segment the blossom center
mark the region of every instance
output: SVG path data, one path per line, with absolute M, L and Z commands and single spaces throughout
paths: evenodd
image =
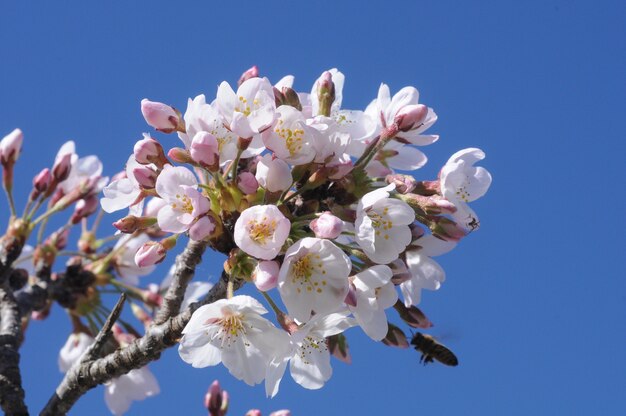
M 301 151 L 304 132 L 304 130 L 296 128 L 296 129 L 287 128 L 283 127 L 284 122 L 283 120 L 279 120 L 275 131 L 279 136 L 285 140 L 286 146 L 291 156 Z
M 231 345 L 241 334 L 245 334 L 246 330 L 244 324 L 243 317 L 241 314 L 225 313 L 224 316 L 215 322 L 220 328 L 216 338 L 221 342 L 221 347 Z
M 302 343 L 302 344 L 298 350 L 298 353 L 301 359 L 304 364 L 312 364 L 312 361 L 309 360 L 310 355 L 313 353 L 320 353 L 327 350 L 327 346 L 325 340 L 320 338 L 315 338 L 311 336 L 306 336 Z
M 381 213 L 370 209 L 367 213 L 368 217 L 371 219 L 373 228 L 375 229 L 375 235 L 380 236 L 382 235 L 384 239 L 388 240 L 389 238 L 388 230 L 390 230 L 393 226 L 393 222 L 388 215 L 389 207 L 384 207 Z
M 292 276 L 291 280 L 293 284 L 300 284 L 301 287 L 296 288 L 297 293 L 302 293 L 303 287 L 306 292 L 313 293 L 322 293 L 324 288 L 327 284 L 326 279 L 315 279 L 316 275 L 320 274 L 325 275 L 326 271 L 320 256 L 309 253 L 300 258 L 292 264 L 291 275 Z
M 469 178 L 467 178 L 466 182 L 457 189 L 455 193 L 457 197 L 467 203 L 469 200 L 471 195 L 470 194 L 467 190 L 466 185 L 469 181 Z
M 248 223 L 249 235 L 252 240 L 257 243 L 263 245 L 267 242 L 266 241 L 272 237 L 276 229 L 277 225 L 277 221 L 275 220 L 268 221 L 268 217 L 264 217 L 261 221 L 251 220 Z
M 193 210 L 193 207 L 191 198 L 186 195 L 184 195 L 176 194 L 176 200 L 179 202 L 174 202 L 171 204 L 172 208 L 185 213 L 191 214 Z

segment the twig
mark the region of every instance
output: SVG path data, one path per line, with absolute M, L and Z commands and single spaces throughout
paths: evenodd
M 202 256 L 207 246 L 207 242 L 196 241 L 190 240 L 185 249 L 181 254 L 177 256 L 175 263 L 175 269 L 172 281 L 163 299 L 162 305 L 158 311 L 153 323 L 157 325 L 162 323 L 179 312 L 188 283 L 194 277 L 196 265 L 200 263 Z

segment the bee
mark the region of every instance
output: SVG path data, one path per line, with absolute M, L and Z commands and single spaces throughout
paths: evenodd
M 458 366 L 458 360 L 454 353 L 449 349 L 435 340 L 434 338 L 428 335 L 417 332 L 413 336 L 410 342 L 416 350 L 422 353 L 420 360 L 420 363 L 426 364 L 435 360 L 436 360 L 445 365 L 452 366 Z

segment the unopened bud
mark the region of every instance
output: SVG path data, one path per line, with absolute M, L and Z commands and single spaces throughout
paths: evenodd
M 386 336 L 382 341 L 385 345 L 394 347 L 403 348 L 408 348 L 409 345 L 406 336 L 402 330 L 396 326 L 388 322 L 388 332 Z
M 417 181 L 414 188 L 411 192 L 422 195 L 427 196 L 438 194 L 441 194 L 440 185 L 440 180 L 434 181 Z
M 0 163 L 5 167 L 13 165 L 17 160 L 21 151 L 22 144 L 23 140 L 23 132 L 17 128 L 3 138 L 0 142 Z
M 239 137 L 237 141 L 237 148 L 238 150 L 245 151 L 249 146 L 253 138 L 254 137 L 242 138 L 244 137 Z
M 428 113 L 428 107 L 421 104 L 416 104 L 414 105 L 407 105 L 401 108 L 396 114 L 394 118 L 394 124 L 396 124 L 399 130 L 405 132 L 421 126 Z
M 262 414 L 260 410 L 258 409 L 251 409 L 246 412 L 245 416 L 262 416 Z
M 259 77 L 259 72 L 258 67 L 255 65 L 243 72 L 238 81 L 238 86 L 240 86 L 246 81 L 252 78 L 256 78 Z
M 215 380 L 211 385 L 208 390 L 205 396 L 205 407 L 209 412 L 209 416 L 222 416 L 226 415 L 229 403 L 228 402 L 228 395 L 226 391 L 222 390 L 218 380 Z
M 450 214 L 455 213 L 457 209 L 452 203 L 445 199 L 436 195 L 430 196 L 425 196 L 409 193 L 407 194 L 399 194 L 398 197 L 414 209 L 425 213 L 429 215 L 435 215 Z
M 162 145 L 147 134 L 144 134 L 144 138 L 135 143 L 133 151 L 135 159 L 138 163 L 146 165 L 152 163 L 156 165 L 157 167 L 162 168 L 167 162 Z
M 388 184 L 395 184 L 397 188 L 395 188 L 398 193 L 405 194 L 412 192 L 416 185 L 416 181 L 413 176 L 408 175 L 396 174 L 387 175 L 385 179 Z
M 258 162 L 255 177 L 259 184 L 265 188 L 268 192 L 275 192 L 284 191 L 290 188 L 292 184 L 291 170 L 288 164 L 282 160 L 277 158 L 274 159 L 270 154 L 265 154 Z
M 178 112 L 172 107 L 159 102 L 153 102 L 147 99 L 143 99 L 141 102 L 141 111 L 147 124 L 164 133 L 171 133 L 175 131 L 180 131 L 184 132 L 184 127 L 183 122 Z
M 281 92 L 284 98 L 283 104 L 291 106 L 295 108 L 300 111 L 302 111 L 302 106 L 298 95 L 296 91 L 289 87 L 283 87 Z
M 207 132 L 198 132 L 193 138 L 190 148 L 190 154 L 194 162 L 206 169 L 213 172 L 217 171 L 219 167 L 219 149 L 218 142 L 215 136 Z
M 60 156 L 55 162 L 52 169 L 52 176 L 57 182 L 61 182 L 65 180 L 69 175 L 71 168 L 72 153 L 65 153 Z
M 332 80 L 332 75 L 329 71 L 325 71 L 320 78 L 317 88 L 319 103 L 319 115 L 321 115 L 329 117 L 331 112 L 332 105 L 335 100 L 335 88 L 334 84 Z
M 99 200 L 96 196 L 92 195 L 84 199 L 80 199 L 75 205 L 75 209 L 69 221 L 73 224 L 79 223 L 82 219 L 87 217 L 92 214 L 98 209 L 99 205 Z
M 168 157 L 174 161 L 174 162 L 183 164 L 188 163 L 193 163 L 193 159 L 188 151 L 182 148 L 175 148 L 177 147 L 170 149 L 168 152 Z
M 133 169 L 132 173 L 135 178 L 139 184 L 142 188 L 147 190 L 154 189 L 156 185 L 156 181 L 158 176 L 157 172 L 150 168 L 146 166 L 142 166 Z
M 269 414 L 271 415 L 268 416 L 291 416 L 291 414 L 290 410 L 286 409 L 282 409 L 282 410 L 275 411 Z
M 66 248 L 68 240 L 70 229 L 64 227 L 54 232 L 45 240 L 44 245 L 52 246 L 57 250 L 62 250 Z
M 48 168 L 44 168 L 42 171 L 33 178 L 33 186 L 38 192 L 42 193 L 47 191 L 52 179 L 51 173 Z
M 457 242 L 467 235 L 467 231 L 461 226 L 455 222 L 445 217 L 434 217 L 432 221 L 429 226 L 433 235 L 436 237 L 446 241 L 452 241 Z
M 240 173 L 237 178 L 237 186 L 244 194 L 249 195 L 256 193 L 259 185 L 255 177 L 252 173 L 246 171 Z
M 216 229 L 216 223 L 215 219 L 211 216 L 205 216 L 207 215 L 201 217 L 190 227 L 189 232 L 189 237 L 195 241 L 199 241 L 207 239 L 211 237 Z
M 251 276 L 254 283 L 258 290 L 265 292 L 275 288 L 277 284 L 280 266 L 278 262 L 274 261 L 260 261 L 255 268 Z
M 159 242 L 147 242 L 139 248 L 134 257 L 136 265 L 139 267 L 147 267 L 161 262 L 166 258 L 167 251 L 163 245 Z
M 328 211 L 323 213 L 317 218 L 310 222 L 310 229 L 314 232 L 316 237 L 319 238 L 333 239 L 338 237 L 341 233 L 343 229 L 343 222 L 337 217 L 333 215 Z
M 401 301 L 397 301 L 394 307 L 403 321 L 413 328 L 419 328 L 426 329 L 432 327 L 433 325 L 431 322 L 420 309 L 415 306 L 412 306 L 408 308 Z
M 129 215 L 113 223 L 113 226 L 123 233 L 131 234 L 137 231 L 146 229 L 156 224 L 158 218 L 145 216 L 146 217 L 140 217 Z

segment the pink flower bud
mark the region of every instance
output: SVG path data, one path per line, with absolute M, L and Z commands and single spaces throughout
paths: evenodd
M 335 100 L 335 88 L 334 84 L 332 80 L 332 75 L 329 71 L 325 71 L 321 76 L 318 83 L 317 88 L 318 97 L 319 103 L 319 115 L 330 116 L 331 109 L 332 105 Z
M 445 217 L 436 217 L 433 221 L 429 226 L 433 235 L 436 237 L 446 241 L 450 241 L 457 242 L 467 235 L 467 231 L 461 226 L 455 222 Z
M 248 195 L 256 193 L 259 185 L 258 182 L 253 174 L 249 172 L 242 172 L 238 175 L 237 182 L 237 186 L 243 193 Z
M 179 129 L 180 119 L 178 114 L 171 106 L 158 102 L 153 102 L 147 99 L 143 99 L 141 102 L 141 111 L 148 125 L 152 126 L 158 131 L 166 133 L 170 133 Z
M 154 163 L 156 166 L 161 168 L 167 162 L 163 148 L 160 143 L 152 138 L 148 135 L 144 133 L 144 138 L 135 143 L 133 151 L 135 159 L 139 164 L 147 164 Z
M 132 170 L 133 175 L 139 184 L 143 189 L 154 189 L 155 187 L 158 174 L 152 169 L 146 166 L 142 166 L 136 168 Z
M 226 415 L 228 407 L 228 393 L 222 389 L 217 379 L 211 385 L 206 393 L 204 402 L 205 406 L 209 412 L 209 416 L 222 416 Z
M 409 193 L 404 195 L 399 195 L 401 199 L 413 208 L 429 215 L 451 214 L 457 211 L 457 208 L 449 201 L 437 195 L 425 196 Z
M 343 228 L 343 222 L 337 217 L 333 215 L 329 211 L 325 212 L 319 217 L 310 222 L 310 229 L 314 232 L 316 237 L 319 238 L 333 239 L 338 237 L 341 233 Z
M 247 412 L 246 412 L 245 416 L 262 416 L 262 414 L 260 410 L 258 409 L 251 409 Z
M 51 173 L 48 168 L 44 168 L 42 171 L 33 178 L 33 186 L 37 191 L 42 193 L 47 191 L 52 179 Z
M 268 291 L 276 287 L 278 278 L 279 271 L 280 267 L 278 262 L 274 261 L 260 261 L 257 265 L 255 269 L 252 274 L 252 279 L 256 287 L 260 290 L 264 292 Z
M 382 341 L 385 345 L 400 348 L 408 348 L 409 345 L 406 336 L 402 330 L 396 326 L 392 324 L 388 323 L 388 332 L 386 336 Z
M 0 163 L 3 165 L 14 164 L 17 160 L 21 151 L 22 144 L 23 140 L 23 132 L 17 128 L 3 138 L 0 142 Z
M 113 223 L 113 226 L 119 230 L 120 232 L 129 234 L 134 233 L 137 229 L 138 221 L 138 217 L 130 215 L 125 217 Z
M 256 173 L 255 177 L 259 184 L 264 187 L 267 191 L 272 192 L 284 191 L 290 188 L 292 184 L 291 170 L 286 162 L 280 159 L 272 159 L 272 155 L 266 154 L 258 161 Z
M 417 104 L 413 105 L 407 105 L 401 108 L 396 114 L 394 118 L 394 122 L 397 126 L 398 130 L 405 132 L 420 126 L 425 119 L 428 113 L 428 107 L 421 104 Z
M 421 328 L 426 329 L 432 327 L 433 325 L 431 322 L 421 310 L 415 306 L 408 308 L 399 300 L 394 306 L 394 307 L 398 312 L 403 321 L 413 328 Z
M 415 187 L 417 181 L 412 176 L 408 175 L 396 174 L 388 175 L 385 179 L 388 184 L 392 184 L 392 183 L 396 185 L 396 191 L 402 194 L 410 193 Z
M 160 242 L 147 242 L 139 248 L 135 255 L 135 262 L 138 267 L 147 267 L 161 262 L 165 259 L 167 251 Z
M 81 199 L 76 203 L 74 212 L 70 220 L 71 224 L 76 224 L 85 218 L 92 214 L 98 209 L 99 205 L 99 200 L 96 196 L 92 195 L 84 199 Z
M 192 240 L 196 241 L 200 241 L 208 238 L 212 235 L 216 228 L 216 224 L 213 217 L 207 216 L 202 216 L 190 227 L 189 232 L 189 236 Z
M 189 152 L 189 151 L 186 150 L 182 148 L 173 148 L 168 151 L 168 157 L 177 163 L 192 163 L 193 161 Z
M 65 153 L 60 156 L 55 162 L 53 166 L 52 173 L 53 177 L 57 182 L 61 182 L 65 180 L 69 175 L 71 169 L 72 153 Z
M 218 142 L 215 136 L 207 132 L 198 132 L 193 139 L 190 148 L 190 153 L 193 160 L 194 161 L 201 166 L 211 171 L 216 171 L 219 167 L 219 153 Z
M 55 247 L 58 250 L 62 250 L 66 248 L 68 240 L 70 229 L 65 229 L 61 229 L 54 232 L 45 240 L 44 245 L 51 246 Z
M 243 73 L 238 81 L 238 86 L 239 86 L 249 79 L 259 77 L 259 73 L 258 66 L 254 65 Z

